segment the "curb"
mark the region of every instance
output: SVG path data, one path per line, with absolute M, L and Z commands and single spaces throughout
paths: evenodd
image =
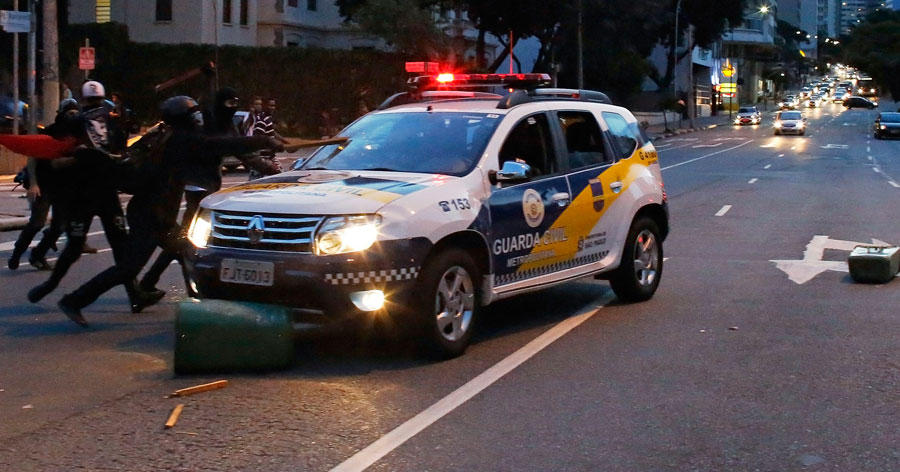
M 12 174 L 10 175 L 0 175 L 0 183 L 12 183 L 16 175 Z
M 19 230 L 25 227 L 29 220 L 29 217 L 15 217 L 13 218 L 6 218 L 0 219 L 0 231 L 10 231 Z

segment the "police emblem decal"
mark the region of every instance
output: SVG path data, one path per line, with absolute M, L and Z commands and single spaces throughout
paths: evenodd
M 254 215 L 250 221 L 247 228 L 249 241 L 253 244 L 258 244 L 264 236 L 265 231 L 265 227 L 263 217 L 259 215 Z
M 544 216 L 544 205 L 540 195 L 535 189 L 526 189 L 522 197 L 523 212 L 528 225 L 533 228 L 538 226 L 542 223 Z

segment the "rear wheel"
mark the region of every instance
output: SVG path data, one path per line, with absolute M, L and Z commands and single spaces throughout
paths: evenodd
M 420 276 L 413 316 L 418 329 L 418 339 L 431 357 L 445 359 L 462 355 L 469 344 L 480 306 L 480 297 L 478 293 L 479 270 L 472 258 L 467 252 L 457 249 L 450 249 L 435 256 L 427 263 Z
M 658 226 L 651 218 L 641 217 L 633 222 L 629 231 L 619 267 L 610 278 L 611 288 L 619 299 L 626 302 L 635 302 L 648 300 L 653 296 L 659 284 L 663 266 L 663 249 Z

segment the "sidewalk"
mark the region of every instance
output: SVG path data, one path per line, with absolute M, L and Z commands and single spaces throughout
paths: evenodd
M 14 175 L 0 175 L 0 231 L 7 231 L 18 230 L 25 226 L 28 220 L 29 211 L 27 199 L 19 197 L 25 195 L 25 191 L 20 187 L 14 191 L 10 191 L 16 186 L 13 182 Z
M 655 140 L 663 138 L 712 128 L 729 124 L 728 113 L 715 116 L 699 117 L 695 119 L 695 128 L 689 128 L 689 120 L 683 118 L 680 123 L 681 127 L 679 127 L 679 122 L 677 121 L 668 124 L 669 130 L 667 131 L 664 124 L 652 125 L 646 129 L 647 134 Z

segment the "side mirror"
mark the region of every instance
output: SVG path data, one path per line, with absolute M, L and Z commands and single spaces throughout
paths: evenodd
M 514 161 L 505 161 L 500 171 L 491 171 L 489 174 L 490 183 L 495 184 L 499 182 L 518 182 L 528 180 L 531 176 L 531 167 L 527 164 Z

